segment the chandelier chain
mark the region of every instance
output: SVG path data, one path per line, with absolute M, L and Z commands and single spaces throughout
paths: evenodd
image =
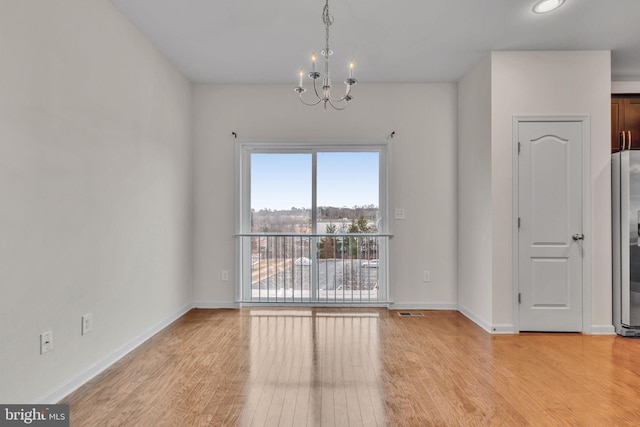
M 325 48 L 324 55 L 327 59 L 331 54 L 329 43 L 329 31 L 330 31 L 329 27 L 333 24 L 334 20 L 333 16 L 330 14 L 329 9 L 328 0 L 326 0 L 326 3 L 323 9 L 322 18 L 325 25 Z
M 323 21 L 327 27 L 333 24 L 334 20 L 333 16 L 330 14 L 329 9 L 328 0 L 327 0 L 325 6 L 324 6 L 322 15 Z

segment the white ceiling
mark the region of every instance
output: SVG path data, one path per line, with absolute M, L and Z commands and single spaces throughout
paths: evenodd
M 612 80 L 640 80 L 640 0 L 567 0 L 563 7 L 551 14 L 537 15 L 530 12 L 535 0 L 330 0 L 330 8 L 336 22 L 331 26 L 332 76 L 340 80 L 346 77 L 348 60 L 353 57 L 357 65 L 355 77 L 362 82 L 455 82 L 492 50 L 612 50 Z M 324 44 L 324 28 L 321 17 L 324 0 L 110 0 L 114 5 L 163 53 L 194 82 L 295 83 L 298 67 L 310 68 L 310 51 L 320 52 Z

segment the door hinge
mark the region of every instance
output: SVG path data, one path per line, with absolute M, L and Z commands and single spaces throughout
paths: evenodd
M 518 142 L 518 154 L 520 154 L 521 150 L 521 144 L 522 143 Z
M 518 217 L 518 221 L 517 223 L 519 229 L 521 226 L 521 219 L 522 218 Z
M 518 303 L 520 304 L 522 303 L 521 294 L 522 293 L 518 293 Z

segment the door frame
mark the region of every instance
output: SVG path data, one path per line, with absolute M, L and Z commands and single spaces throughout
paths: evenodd
M 582 333 L 588 334 L 592 333 L 592 273 L 592 240 L 593 236 L 591 222 L 591 192 L 590 117 L 585 115 L 569 116 L 562 115 L 558 116 L 532 116 L 514 115 L 512 119 L 512 235 L 512 316 L 515 333 L 520 333 L 519 316 L 519 303 L 518 299 L 519 285 L 519 233 L 518 228 L 519 206 L 519 172 L 518 131 L 520 123 L 531 122 L 581 122 L 582 136 L 582 216 L 583 232 L 585 236 L 582 246 L 583 251 L 582 280 L 583 291 L 582 296 Z

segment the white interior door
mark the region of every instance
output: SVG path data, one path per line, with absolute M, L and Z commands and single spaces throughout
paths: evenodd
M 582 147 L 583 139 L 581 122 L 542 121 L 518 123 L 519 154 L 518 159 L 518 213 L 519 217 L 518 248 L 519 330 L 524 331 L 582 331 L 583 283 L 582 270 L 584 240 L 582 218 Z

